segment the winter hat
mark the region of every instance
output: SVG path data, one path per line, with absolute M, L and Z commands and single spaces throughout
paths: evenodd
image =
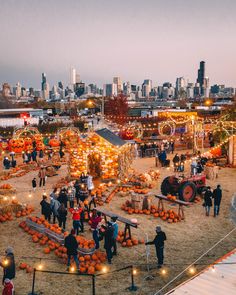
M 13 252 L 14 252 L 12 247 L 7 247 L 5 251 L 6 254 L 13 254 Z
M 161 226 L 157 226 L 156 228 L 156 232 L 161 232 Z

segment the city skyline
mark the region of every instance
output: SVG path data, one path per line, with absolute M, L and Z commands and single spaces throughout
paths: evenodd
M 70 67 L 75 67 L 81 76 L 81 80 L 86 83 L 95 83 L 101 87 L 106 83 L 111 83 L 113 77 L 119 76 L 124 81 L 129 81 L 133 84 L 141 84 L 144 79 L 151 79 L 154 85 L 160 85 L 166 82 L 175 83 L 177 77 L 185 77 L 191 82 L 196 82 L 199 61 L 206 61 L 206 76 L 210 77 L 210 84 L 224 84 L 228 86 L 236 87 L 236 61 L 235 57 L 236 47 L 235 37 L 236 25 L 236 19 L 234 13 L 236 6 L 236 2 L 231 0 L 221 1 L 199 1 L 189 6 L 189 1 L 184 0 L 170 1 L 155 1 L 149 0 L 144 3 L 138 0 L 120 1 L 119 5 L 115 5 L 115 1 L 52 1 L 32 1 L 30 7 L 27 1 L 8 1 L 0 0 L 0 25 L 2 29 L 0 33 L 1 42 L 0 55 L 0 83 L 7 82 L 14 86 L 18 81 L 28 87 L 40 88 L 41 73 L 46 72 L 50 86 L 60 81 L 68 85 Z

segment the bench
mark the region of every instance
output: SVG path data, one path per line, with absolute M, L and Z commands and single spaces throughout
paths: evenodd
M 107 216 L 112 217 L 117 217 L 117 220 L 125 224 L 124 234 L 124 238 L 122 242 L 124 242 L 129 239 L 131 239 L 131 227 L 137 228 L 138 226 L 138 224 L 137 223 L 133 223 L 130 219 L 125 218 L 117 214 L 107 210 L 100 208 L 96 208 L 97 212 L 99 212 L 103 215 L 106 222 L 107 222 Z
M 168 201 L 166 202 L 174 203 L 179 205 L 178 211 L 178 215 L 183 219 L 185 218 L 184 213 L 183 205 L 184 206 L 188 206 L 193 204 L 194 203 L 186 202 L 181 200 L 175 199 L 177 200 L 172 200 L 163 195 L 155 195 L 156 198 L 158 198 L 158 210 L 164 210 L 164 205 L 163 201 Z

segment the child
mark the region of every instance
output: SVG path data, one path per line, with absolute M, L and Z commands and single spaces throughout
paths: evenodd
M 36 178 L 33 178 L 32 183 L 32 187 L 34 191 L 36 190 L 37 182 L 36 183 Z
M 13 295 L 14 293 L 14 286 L 11 280 L 10 280 L 6 278 L 4 281 L 4 288 L 2 294 L 3 295 Z

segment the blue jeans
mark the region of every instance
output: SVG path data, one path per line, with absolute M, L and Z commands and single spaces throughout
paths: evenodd
M 99 249 L 99 239 L 97 230 L 93 230 L 93 239 L 95 243 L 96 247 L 96 249 Z
M 208 217 L 210 213 L 210 206 L 205 206 L 206 214 Z
M 220 205 L 214 205 L 214 216 L 219 215 Z
M 112 255 L 112 249 L 110 248 L 106 248 L 107 259 L 109 263 L 111 263 Z
M 79 263 L 77 255 L 68 255 L 67 265 L 69 268 L 70 264 L 71 256 L 73 256 L 75 262 L 78 270 L 79 268 Z
M 81 222 L 78 220 L 74 220 L 73 223 L 73 228 L 75 231 L 77 236 L 79 233 L 79 228 L 80 228 L 82 232 Z

